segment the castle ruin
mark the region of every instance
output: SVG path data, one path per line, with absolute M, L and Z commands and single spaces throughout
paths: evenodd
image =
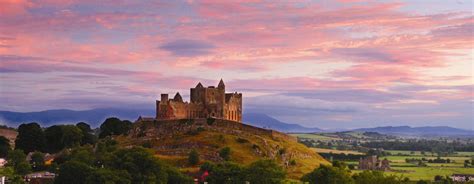
M 213 118 L 229 120 L 240 122 L 242 121 L 242 94 L 237 92 L 233 93 L 225 93 L 225 85 L 222 79 L 221 79 L 217 87 L 211 86 L 205 87 L 199 82 L 196 87 L 190 89 L 190 102 L 184 102 L 179 92 L 170 100 L 168 94 L 161 94 L 161 100 L 156 100 L 156 119 L 160 120 L 179 119 Z
M 358 169 L 363 170 L 375 170 L 388 171 L 390 170 L 390 166 L 389 162 L 386 158 L 383 160 L 379 160 L 377 156 L 375 155 L 371 156 L 368 156 L 364 158 L 360 158 L 359 163 Z

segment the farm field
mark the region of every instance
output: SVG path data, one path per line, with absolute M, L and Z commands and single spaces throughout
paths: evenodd
M 429 166 L 427 167 L 392 167 L 392 169 L 396 170 L 400 170 L 409 171 L 407 172 L 385 172 L 385 174 L 390 175 L 396 175 L 410 178 L 410 180 L 433 180 L 436 175 L 439 175 L 443 176 L 455 174 L 470 174 L 474 173 L 474 168 L 452 167 L 433 167 Z
M 340 153 L 348 154 L 361 155 L 366 154 L 361 152 L 349 150 L 337 150 L 333 149 L 317 148 L 309 148 L 314 150 L 318 153 L 327 153 L 342 154 Z
M 436 175 L 445 176 L 455 174 L 474 174 L 474 167 L 464 168 L 464 161 L 473 159 L 470 155 L 474 154 L 474 152 L 466 152 L 453 154 L 457 156 L 441 157 L 439 158 L 445 159 L 449 158 L 453 162 L 449 163 L 430 163 L 424 162 L 428 166 L 420 167 L 415 164 L 411 163 L 406 163 L 405 159 L 410 158 L 420 159 L 422 158 L 431 159 L 435 159 L 438 157 L 430 156 L 422 156 L 420 152 L 416 152 L 409 156 L 390 156 L 380 157 L 380 159 L 389 159 L 392 171 L 384 172 L 384 174 L 389 175 L 395 175 L 404 177 L 408 177 L 411 181 L 426 180 L 433 180 Z M 385 150 L 388 152 L 406 154 L 410 154 L 410 151 Z M 358 166 L 358 161 L 349 161 L 345 164 L 354 165 Z M 352 173 L 356 173 L 361 172 L 360 170 L 352 170 Z
M 411 163 L 406 163 L 405 159 L 409 158 L 422 159 L 420 158 L 432 159 L 436 159 L 437 157 L 428 155 L 423 157 L 420 152 L 416 152 L 408 156 L 387 156 L 379 158 L 381 159 L 387 159 L 390 161 L 391 167 L 394 171 L 390 172 L 385 172 L 385 174 L 390 175 L 394 175 L 406 177 L 410 178 L 412 180 L 433 180 L 436 175 L 447 176 L 445 175 L 460 174 L 474 174 L 474 168 L 465 168 L 463 164 L 465 160 L 471 160 L 472 158 L 470 155 L 474 154 L 474 152 L 465 152 L 454 154 L 457 156 L 439 157 L 445 159 L 449 159 L 455 162 L 447 163 L 426 163 L 427 167 L 419 167 L 415 164 Z M 387 150 L 387 152 L 396 153 L 406 154 L 410 154 L 410 151 Z

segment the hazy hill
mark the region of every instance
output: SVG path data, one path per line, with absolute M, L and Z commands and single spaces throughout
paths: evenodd
M 116 138 L 122 146 L 127 147 L 135 145 L 144 145 L 154 150 L 155 154 L 162 159 L 176 166 L 181 168 L 185 171 L 196 172 L 199 168 L 188 165 L 187 158 L 191 149 L 196 149 L 199 153 L 201 162 L 208 161 L 218 162 L 223 161 L 218 152 L 223 148 L 228 146 L 231 150 L 231 161 L 245 165 L 249 164 L 259 159 L 269 158 L 274 159 L 281 164 L 286 166 L 290 178 L 297 179 L 305 173 L 309 172 L 319 165 L 329 163 L 314 151 L 297 142 L 296 138 L 282 133 L 246 125 L 233 121 L 214 119 L 198 119 L 192 120 L 143 121 L 135 123 L 134 126 L 128 136 L 120 136 Z
M 36 112 L 22 112 L 0 111 L 0 123 L 5 123 L 9 126 L 16 127 L 22 123 L 37 122 L 44 126 L 48 126 L 53 124 L 68 123 L 76 123 L 81 121 L 86 122 L 90 124 L 94 127 L 99 126 L 106 118 L 111 117 L 117 117 L 121 119 L 125 119 L 133 121 L 137 119 L 141 115 L 150 115 L 154 114 L 152 110 L 140 109 L 130 109 L 108 108 L 102 108 L 100 109 L 95 109 L 79 111 L 65 109 L 51 110 L 42 111 Z
M 461 129 L 445 126 L 429 126 L 421 127 L 399 126 L 386 126 L 384 127 L 366 128 L 356 129 L 353 131 L 375 132 L 392 135 L 407 136 L 420 136 L 424 137 L 433 136 L 474 136 L 474 131 Z
M 318 128 L 312 128 L 304 127 L 300 125 L 296 124 L 285 123 L 280 121 L 265 114 L 255 113 L 247 113 L 243 115 L 243 122 L 254 126 L 263 128 L 267 128 L 283 132 L 290 132 L 307 133 L 322 132 L 322 130 Z

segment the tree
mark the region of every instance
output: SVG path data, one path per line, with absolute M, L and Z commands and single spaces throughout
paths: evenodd
M 82 130 L 76 126 L 72 125 L 54 125 L 52 126 L 47 128 L 44 133 L 45 134 L 46 146 L 46 152 L 52 153 L 56 153 L 65 148 L 70 148 L 76 146 L 81 145 L 84 136 Z
M 83 137 L 81 141 L 81 145 L 88 144 L 94 145 L 97 141 L 97 136 L 93 134 L 93 130 L 91 128 L 89 124 L 82 122 L 80 122 L 75 125 L 82 131 Z
M 429 182 L 424 180 L 419 180 L 419 181 L 415 183 L 417 184 L 429 184 Z
M 104 121 L 104 123 L 102 123 L 100 127 L 100 131 L 99 138 L 102 138 L 113 135 L 120 135 L 127 134 L 130 129 L 132 125 L 132 123 L 131 122 L 127 120 L 121 121 L 120 119 L 113 117 L 114 118 L 109 118 Z
M 80 147 L 72 150 L 71 153 L 67 159 L 71 161 L 74 161 L 84 163 L 88 165 L 93 165 L 96 160 L 95 155 L 94 157 L 93 147 L 89 145 L 84 146 Z
M 282 167 L 278 165 L 275 161 L 271 160 L 259 160 L 255 162 L 253 162 L 247 169 L 246 167 L 245 176 L 246 181 L 248 181 L 253 184 L 269 184 L 280 183 L 285 179 L 286 173 Z
M 64 146 L 64 147 L 69 148 L 80 145 L 83 137 L 83 134 L 81 130 L 77 127 L 73 125 L 63 125 L 62 128 L 62 134 L 61 141 Z
M 386 184 L 401 184 L 402 182 L 401 180 L 394 176 L 384 176 L 383 172 L 377 171 L 368 171 L 366 170 L 353 176 L 354 179 L 356 184 L 377 184 L 381 183 Z
M 39 171 L 43 169 L 44 169 L 44 154 L 40 152 L 35 152 L 31 155 L 31 159 L 30 164 L 32 165 L 32 169 L 35 171 Z
M 18 134 L 15 143 L 15 149 L 20 149 L 27 153 L 34 151 L 43 151 L 43 150 L 45 146 L 45 137 L 43 131 L 38 123 L 30 123 L 28 124 L 21 124 L 18 129 Z
M 195 165 L 199 163 L 199 152 L 198 154 L 197 150 L 193 149 L 189 154 L 188 159 L 189 164 L 191 165 Z
M 58 125 L 54 125 L 49 127 L 44 131 L 46 142 L 46 152 L 51 153 L 56 153 L 63 149 L 64 147 L 64 145 L 62 141 L 63 133 L 62 126 Z
M 222 148 L 219 152 L 219 156 L 225 160 L 228 161 L 230 160 L 231 150 L 231 148 L 229 147 L 226 147 Z
M 335 167 L 342 169 L 346 169 L 347 168 L 347 164 L 344 162 L 336 160 L 337 161 L 333 161 L 332 164 L 332 166 Z
M 11 149 L 10 142 L 8 139 L 3 136 L 0 136 L 0 156 L 1 158 L 5 158 L 8 154 L 8 153 Z
M 15 173 L 19 174 L 20 175 L 25 175 L 31 172 L 31 168 L 30 164 L 25 161 L 23 162 L 21 162 L 14 167 Z
M 85 183 L 86 179 L 93 173 L 93 168 L 84 163 L 79 162 L 75 161 L 68 161 L 60 166 L 58 173 L 58 176 L 56 177 L 54 182 L 57 184 L 81 184 Z
M 346 170 L 338 167 L 334 167 L 325 165 L 321 165 L 320 167 L 315 169 L 311 172 L 303 176 L 301 179 L 304 182 L 308 182 L 314 184 L 353 184 L 354 180 L 350 177 L 350 173 Z
M 190 178 L 183 175 L 173 169 L 169 166 L 163 163 L 159 160 L 151 153 L 145 149 L 140 147 L 137 147 L 129 149 L 121 149 L 114 152 L 112 158 L 114 159 L 108 159 L 104 160 L 104 168 L 112 168 L 118 170 L 124 170 L 131 174 L 131 179 L 132 183 L 166 183 L 169 181 L 173 181 L 176 183 L 185 183 L 190 181 Z
M 238 184 L 245 183 L 245 177 L 244 168 L 240 166 L 237 164 L 230 162 L 226 162 L 215 165 L 214 165 L 207 162 L 201 166 L 201 171 L 205 172 L 206 171 L 210 172 L 208 177 L 206 177 L 206 181 L 210 183 L 219 183 Z
M 131 177 L 129 173 L 123 170 L 114 170 L 110 169 L 100 168 L 101 169 L 97 169 L 89 175 L 86 179 L 85 183 L 88 184 L 106 183 L 121 184 L 130 184 L 131 182 Z
M 27 164 L 25 153 L 21 150 L 11 150 L 8 154 L 7 159 L 8 163 L 7 164 L 8 166 L 12 166 L 15 172 L 16 173 L 22 175 L 29 173 L 32 170 L 28 162 Z

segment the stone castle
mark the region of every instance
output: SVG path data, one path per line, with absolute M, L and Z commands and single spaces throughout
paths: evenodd
M 383 160 L 379 160 L 377 156 L 373 155 L 374 156 L 368 156 L 364 158 L 360 158 L 359 163 L 358 169 L 363 170 L 375 170 L 388 171 L 390 170 L 390 166 L 389 162 L 386 158 Z
M 160 120 L 181 119 L 213 118 L 229 120 L 240 122 L 242 121 L 242 94 L 237 92 L 233 93 L 225 93 L 225 85 L 222 79 L 221 79 L 217 87 L 211 86 L 205 87 L 199 82 L 196 87 L 190 89 L 190 102 L 184 102 L 179 92 L 170 100 L 168 94 L 161 94 L 161 100 L 156 100 L 156 119 Z

